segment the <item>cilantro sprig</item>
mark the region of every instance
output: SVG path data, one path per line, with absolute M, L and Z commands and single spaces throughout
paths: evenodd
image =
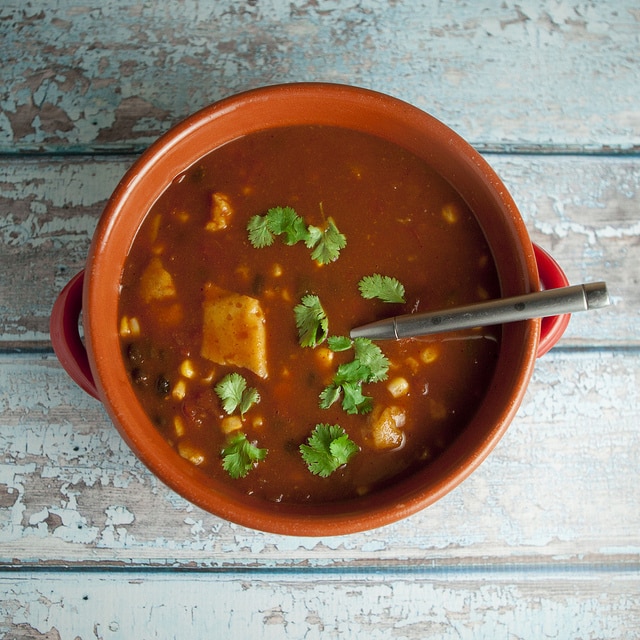
M 346 238 L 338 229 L 333 219 L 328 217 L 325 228 L 313 226 L 308 226 L 308 237 L 305 241 L 306 247 L 312 250 L 311 258 L 321 264 L 328 264 L 335 261 L 339 256 L 340 250 L 346 247 Z
M 326 478 L 340 467 L 348 462 L 359 450 L 358 445 L 353 442 L 343 428 L 338 425 L 317 424 L 306 443 L 300 446 L 300 452 L 311 473 Z
M 242 417 L 252 405 L 260 402 L 260 396 L 258 392 L 255 388 L 247 386 L 247 382 L 244 377 L 237 373 L 230 373 L 220 380 L 214 389 L 221 401 L 223 409 L 227 414 L 233 414 L 238 408 Z
M 367 299 L 378 298 L 384 302 L 393 303 L 405 303 L 405 290 L 403 285 L 395 278 L 375 273 L 377 274 L 363 277 L 358 284 L 360 292 L 363 298 Z
M 320 264 L 327 264 L 336 260 L 339 256 L 340 250 L 346 246 L 346 238 L 339 230 L 331 217 L 327 218 L 325 225 L 321 227 L 306 224 L 303 218 L 299 216 L 292 207 L 272 207 L 263 215 L 255 215 L 251 217 L 247 225 L 249 240 L 255 248 L 261 248 L 273 245 L 276 236 L 281 236 L 284 243 L 290 246 L 302 240 L 312 252 L 311 257 Z
M 310 347 L 314 348 L 325 340 L 328 334 L 328 319 L 317 295 L 304 295 L 301 301 L 294 309 L 295 320 L 298 331 L 300 345 L 303 347 Z
M 328 347 L 335 352 L 348 350 L 352 345 L 354 350 L 354 357 L 352 361 L 340 364 L 332 381 L 320 394 L 319 403 L 320 408 L 327 409 L 340 399 L 344 411 L 349 414 L 364 414 L 370 412 L 373 406 L 371 397 L 364 394 L 362 388 L 363 383 L 372 383 L 386 380 L 389 367 L 389 361 L 380 348 L 367 338 L 358 338 L 352 339 L 342 336 L 330 336 L 328 340 Z
M 266 457 L 268 450 L 257 446 L 253 443 L 249 441 L 244 433 L 235 433 L 228 438 L 226 446 L 221 451 L 223 467 L 233 479 L 242 478 L 246 476 L 256 463 L 262 460 Z

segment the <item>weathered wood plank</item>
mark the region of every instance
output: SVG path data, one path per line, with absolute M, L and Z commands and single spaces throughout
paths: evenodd
M 0 9 L 0 38 L 3 63 L 0 67 L 0 151 L 53 150 L 141 149 L 181 118 L 222 97 L 257 86 L 292 81 L 319 80 L 361 85 L 396 95 L 432 113 L 482 148 L 629 150 L 640 148 L 640 64 L 637 54 L 640 31 L 640 13 L 636 0 L 618 0 L 614 3 L 557 2 L 553 0 L 527 0 L 516 3 L 487 1 L 451 5 L 433 0 L 363 0 L 359 2 L 310 2 L 304 0 L 239 3 L 235 1 L 134 4 L 120 0 L 80 3 L 64 0 L 54 4 L 26 5 L 20 0 L 7 0 Z
M 315 567 L 453 567 L 526 565 L 637 566 L 640 555 L 640 485 L 636 482 L 640 442 L 637 418 L 640 413 L 640 384 L 637 351 L 552 351 L 539 361 L 532 382 L 515 422 L 489 458 L 467 481 L 432 507 L 404 521 L 363 534 L 319 539 L 290 537 L 259 533 L 227 523 L 194 507 L 157 482 L 130 453 L 98 404 L 70 382 L 53 357 L 3 356 L 0 360 L 0 507 L 0 562 L 5 566 L 91 566 L 95 565 L 216 568 Z
M 592 314 L 575 314 L 563 343 L 567 345 L 638 344 L 638 312 L 640 301 L 637 279 L 640 268 L 638 205 L 640 201 L 640 158 L 489 155 L 488 160 L 502 177 L 518 203 L 534 240 L 551 251 L 566 270 L 571 282 L 607 279 L 615 305 Z M 8 348 L 34 342 L 48 343 L 48 317 L 55 297 L 71 276 L 83 267 L 92 234 L 105 202 L 121 177 L 133 161 L 131 157 L 103 158 L 54 158 L 0 162 L 0 270 L 4 275 L 0 282 L 0 344 Z
M 13 640 L 75 638 L 145 639 L 156 638 L 183 638 L 187 628 L 189 637 L 226 640 L 230 638 L 275 639 L 353 638 L 423 640 L 518 638 L 569 638 L 621 640 L 635 639 L 640 628 L 640 579 L 637 574 L 568 572 L 507 575 L 489 572 L 473 576 L 454 572 L 432 575 L 425 573 L 361 573 L 294 575 L 128 573 L 69 574 L 27 571 L 0 577 L 0 630 Z

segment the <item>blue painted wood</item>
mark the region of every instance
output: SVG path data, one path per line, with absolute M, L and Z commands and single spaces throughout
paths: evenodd
M 7 0 L 0 9 L 0 36 L 3 63 L 0 67 L 0 150 L 10 153 L 20 150 L 53 150 L 140 149 L 181 118 L 222 97 L 257 86 L 285 82 L 315 80 L 356 84 L 396 95 L 434 114 L 481 148 L 502 149 L 638 150 L 640 143 L 640 65 L 638 61 L 638 9 L 636 0 L 596 3 L 546 1 L 443 3 L 432 0 L 380 0 L 309 2 L 305 0 L 254 2 L 197 2 L 131 4 L 122 0 L 80 3 L 70 0 L 30 7 L 18 0 Z
M 27 571 L 0 579 L 0 590 L 10 589 L 11 597 L 0 604 L 0 629 L 11 638 L 107 638 L 127 640 L 131 638 L 181 638 L 185 636 L 223 640 L 230 638 L 253 638 L 257 640 L 351 638 L 422 640 L 491 640 L 497 637 L 520 638 L 606 638 L 610 640 L 628 640 L 640 626 L 640 601 L 635 576 L 614 572 L 548 572 L 543 570 L 514 577 L 500 572 L 482 571 L 473 577 L 454 571 L 426 575 L 414 572 L 304 573 L 241 572 L 237 574 L 118 572 L 81 573 L 75 578 L 67 573 Z
M 640 626 L 639 430 L 639 293 L 640 10 L 636 0 L 596 3 L 548 0 L 441 2 L 434 0 L 238 0 L 132 3 L 121 0 L 65 0 L 37 4 L 6 0 L 0 8 L 0 245 L 0 629 L 4 638 L 110 638 L 193 637 L 312 638 L 493 638 L 498 637 L 629 638 Z M 435 114 L 483 151 L 519 204 L 533 240 L 550 250 L 574 281 L 607 279 L 615 305 L 599 313 L 574 316 L 562 344 L 538 362 L 529 391 L 509 431 L 488 460 L 466 482 L 427 511 L 380 530 L 335 538 L 303 539 L 253 532 L 200 511 L 161 485 L 131 454 L 98 404 L 73 385 L 51 353 L 46 324 L 54 295 L 83 263 L 93 230 L 105 200 L 138 153 L 176 121 L 218 98 L 261 85 L 300 80 L 347 82 L 391 93 Z
M 542 155 L 530 156 L 488 154 L 486 158 L 507 185 L 520 209 L 533 240 L 551 252 L 562 266 L 573 283 L 603 279 L 608 281 L 614 305 L 596 313 L 574 315 L 563 343 L 567 345 L 638 345 L 637 314 L 640 298 L 635 276 L 640 270 L 640 253 L 635 249 L 640 231 L 637 212 L 640 193 L 640 160 L 635 157 Z M 0 347 L 9 348 L 48 343 L 48 319 L 55 297 L 72 275 L 83 268 L 93 231 L 107 199 L 134 159 L 127 156 L 80 157 L 57 156 L 52 158 L 28 158 L 17 162 L 0 158 L 0 175 L 4 184 L 0 195 L 0 210 L 4 212 L 0 229 L 0 271 L 6 275 L 0 281 Z M 12 295 L 18 289 L 21 296 Z
M 234 569 L 281 567 L 297 568 L 420 567 L 426 571 L 436 567 L 494 567 L 507 570 L 510 564 L 579 567 L 598 565 L 637 568 L 640 551 L 640 484 L 636 482 L 640 434 L 636 424 L 640 411 L 640 374 L 637 351 L 561 349 L 546 354 L 537 364 L 527 395 L 507 434 L 480 468 L 454 491 L 428 509 L 402 522 L 362 534 L 319 539 L 307 539 L 260 533 L 227 523 L 194 507 L 161 485 L 135 458 L 111 424 L 100 404 L 81 391 L 64 373 L 53 356 L 15 355 L 0 359 L 0 448 L 5 457 L 0 469 L 0 562 L 10 566 L 138 566 Z

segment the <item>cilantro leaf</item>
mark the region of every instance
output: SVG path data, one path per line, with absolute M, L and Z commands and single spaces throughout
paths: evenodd
M 258 403 L 260 400 L 260 396 L 256 388 L 251 387 L 246 389 L 243 393 L 241 398 L 239 408 L 242 417 L 252 405 Z
M 332 383 L 329 385 L 321 392 L 319 406 L 323 409 L 328 409 L 332 405 L 339 399 L 341 391 L 341 386 Z
M 334 352 L 338 352 L 347 350 L 352 347 L 352 342 L 351 338 L 344 336 L 330 336 L 328 339 L 328 345 L 330 349 Z
M 328 319 L 317 295 L 304 295 L 300 303 L 294 308 L 295 320 L 301 346 L 306 347 L 315 347 L 321 343 L 326 339 L 328 332 Z
M 378 298 L 384 302 L 393 303 L 405 303 L 405 293 L 404 286 L 395 278 L 378 274 L 372 275 L 363 277 L 358 284 L 361 295 L 366 299 Z
M 339 425 L 317 424 L 306 444 L 300 445 L 300 452 L 310 471 L 314 474 L 326 478 L 341 466 L 345 464 L 359 451 L 359 447 L 351 440 L 346 432 Z
M 274 207 L 267 211 L 266 217 L 268 229 L 275 235 L 285 234 L 284 242 L 288 245 L 293 245 L 302 240 L 306 240 L 308 235 L 306 225 L 304 221 L 296 212 L 292 207 Z
M 323 230 L 316 227 L 309 226 L 309 234 L 310 240 L 314 239 L 313 244 L 306 243 L 308 247 L 313 249 L 311 257 L 321 264 L 327 264 L 336 260 L 339 256 L 340 250 L 346 247 L 346 238 L 344 234 L 340 233 L 332 218 L 327 218 L 327 227 Z
M 316 246 L 321 239 L 324 233 L 320 227 L 309 225 L 307 228 L 307 236 L 305 240 L 305 244 L 307 248 L 312 249 Z
M 389 361 L 378 346 L 366 338 L 357 338 L 352 341 L 348 337 L 332 336 L 328 339 L 329 348 L 335 351 L 342 351 L 354 346 L 354 357 L 352 361 L 340 364 L 332 380 L 331 384 L 324 388 L 320 395 L 319 402 L 320 408 L 327 409 L 342 396 L 342 409 L 349 414 L 364 414 L 370 412 L 373 406 L 371 397 L 364 395 L 362 388 L 363 383 L 372 383 L 382 381 L 386 379 L 389 367 Z
M 276 236 L 284 235 L 283 242 L 287 245 L 293 245 L 303 240 L 308 249 L 312 249 L 311 258 L 322 264 L 327 264 L 337 259 L 340 251 L 346 246 L 346 238 L 338 229 L 332 218 L 328 218 L 324 228 L 306 224 L 303 218 L 299 216 L 292 207 L 272 207 L 262 216 L 258 215 L 252 216 L 247 225 L 250 243 L 256 248 L 261 248 L 272 245 Z
M 254 403 L 260 402 L 260 396 L 258 392 L 255 388 L 248 388 L 246 380 L 242 376 L 237 373 L 231 373 L 222 378 L 218 384 L 213 388 L 222 402 L 223 409 L 227 414 L 231 414 L 239 408 L 242 417 Z
M 373 405 L 372 397 L 363 395 L 361 383 L 356 381 L 346 381 L 341 385 L 343 393 L 342 407 L 345 412 L 349 414 L 365 414 L 371 412 Z
M 225 447 L 222 449 L 221 454 L 223 458 L 222 465 L 232 478 L 236 479 L 245 477 L 254 465 L 266 457 L 268 450 L 258 447 L 249 441 L 244 433 L 236 433 L 230 436 Z
M 266 216 L 254 215 L 250 219 L 247 225 L 247 229 L 249 234 L 249 239 L 252 245 L 256 248 L 261 248 L 272 245 L 274 241 L 274 235 L 269 228 L 268 221 Z
M 333 380 L 335 384 L 342 384 L 346 382 L 367 382 L 370 375 L 370 369 L 356 358 L 350 362 L 341 364 L 340 364 Z
M 389 361 L 378 345 L 374 344 L 370 339 L 364 338 L 356 338 L 354 341 L 355 359 L 369 369 L 369 374 L 366 379 L 366 382 L 378 382 L 386 379 L 389 367 Z

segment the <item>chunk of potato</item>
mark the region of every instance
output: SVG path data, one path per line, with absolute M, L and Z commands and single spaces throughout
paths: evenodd
M 140 278 L 140 291 L 142 299 L 147 303 L 154 301 L 165 300 L 176 296 L 176 289 L 171 275 L 164 267 L 159 257 L 153 257 Z
M 216 231 L 221 230 L 227 227 L 234 212 L 228 197 L 223 194 L 215 192 L 211 197 L 211 206 L 210 211 L 211 217 L 205 228 L 209 231 Z
M 263 378 L 268 376 L 266 348 L 266 334 L 264 314 L 258 299 L 225 290 L 210 283 L 205 290 L 205 298 L 203 306 L 203 338 L 201 355 L 216 364 L 237 366 L 247 368 Z
M 390 449 L 400 447 L 404 440 L 404 434 L 401 428 L 405 425 L 406 416 L 404 410 L 396 406 L 388 406 L 388 407 L 376 406 L 370 416 L 369 421 L 370 435 L 373 446 L 377 449 Z

